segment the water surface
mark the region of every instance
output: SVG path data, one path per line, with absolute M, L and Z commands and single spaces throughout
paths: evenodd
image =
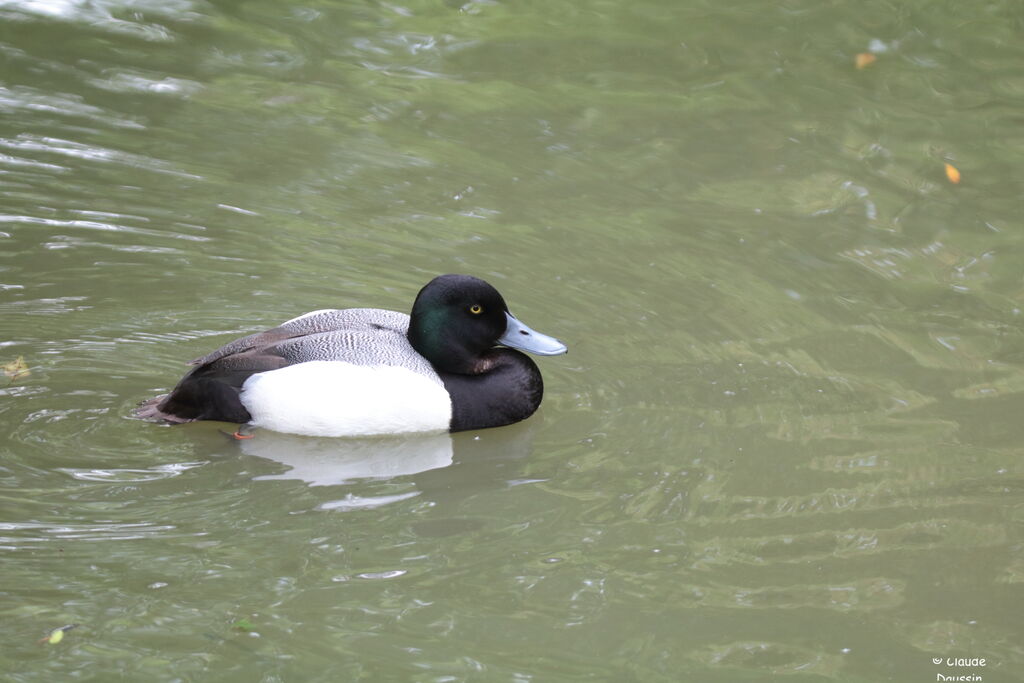
M 0 668 L 13 680 L 425 681 L 936 680 L 937 674 L 1024 681 L 1020 608 L 1024 578 L 1022 440 L 1021 134 L 1023 21 L 1018 4 L 666 2 L 188 2 L 29 0 L 0 2 L 0 362 L 23 358 L 30 375 L 0 379 L 0 549 L 3 559 Z M 493 282 L 525 323 L 568 342 L 569 356 L 541 359 L 547 398 L 535 418 L 509 428 L 436 437 L 351 442 L 276 436 L 236 444 L 214 423 L 166 429 L 127 418 L 136 402 L 172 387 L 188 361 L 231 339 L 317 308 L 363 306 L 408 310 L 420 285 L 441 272 L 468 272 Z M 55 645 L 36 641 L 64 624 L 80 624 Z M 948 664 L 947 658 L 985 658 L 984 666 Z M 960 169 L 961 183 L 948 181 L 945 163 Z M 877 59 L 858 70 L 858 52 Z

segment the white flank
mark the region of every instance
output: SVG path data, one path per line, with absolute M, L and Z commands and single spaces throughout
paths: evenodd
M 451 417 L 451 401 L 444 387 L 430 378 L 399 366 L 362 366 L 340 361 L 311 361 L 251 376 L 243 385 L 241 401 L 252 416 L 250 424 L 275 431 L 314 436 L 355 436 L 444 431 L 449 429 Z

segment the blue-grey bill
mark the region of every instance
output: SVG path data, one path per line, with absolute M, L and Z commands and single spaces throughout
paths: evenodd
M 505 333 L 497 342 L 502 345 L 540 355 L 559 355 L 567 352 L 567 347 L 555 338 L 540 333 L 533 330 L 508 313 L 506 313 L 507 325 Z

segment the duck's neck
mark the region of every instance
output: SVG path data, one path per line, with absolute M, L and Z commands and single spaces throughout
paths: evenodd
M 477 352 L 466 347 L 464 341 L 453 335 L 445 328 L 441 320 L 427 314 L 412 316 L 406 336 L 414 350 L 429 361 L 438 373 L 476 374 L 476 362 Z
M 543 384 L 540 372 L 534 362 L 524 354 L 511 349 L 500 348 L 489 351 L 477 362 L 487 366 L 486 370 L 477 374 L 466 374 L 438 371 L 451 398 L 452 409 L 451 432 L 487 428 L 511 424 L 522 420 L 533 414 L 540 405 L 543 393 Z

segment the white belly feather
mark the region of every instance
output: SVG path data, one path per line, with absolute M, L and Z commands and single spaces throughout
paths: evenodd
M 341 361 L 310 361 L 250 376 L 242 386 L 241 401 L 252 417 L 250 424 L 275 431 L 315 436 L 361 436 L 449 430 L 451 417 L 451 402 L 448 393 L 438 381 L 403 367 L 382 365 L 378 366 L 357 365 Z

